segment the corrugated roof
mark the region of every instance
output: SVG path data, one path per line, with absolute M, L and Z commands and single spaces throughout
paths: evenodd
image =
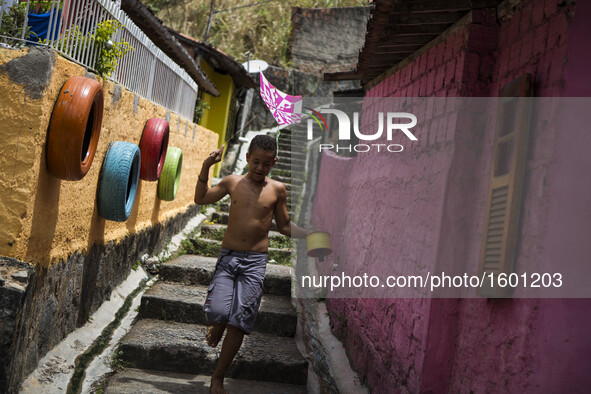
M 324 74 L 324 79 L 329 81 L 348 80 L 360 80 L 364 83 L 370 81 L 405 59 L 436 38 L 446 30 L 457 22 L 467 13 L 472 10 L 497 6 L 501 0 L 375 0 L 370 3 L 371 9 L 366 31 L 365 42 L 360 52 L 355 70 Z
M 188 36 L 182 34 L 168 27 L 169 32 L 175 36 L 182 44 L 192 48 L 197 53 L 201 54 L 216 71 L 230 75 L 237 86 L 249 88 L 255 88 L 258 86 L 254 78 L 232 57 L 208 44 L 198 41 Z
M 190 55 L 178 40 L 164 27 L 162 23 L 147 7 L 137 0 L 122 0 L 121 4 L 121 8 L 133 21 L 161 50 L 186 71 L 195 81 L 201 89 L 214 96 L 219 96 L 220 94 L 213 82 L 209 80 L 203 70 L 198 66 Z

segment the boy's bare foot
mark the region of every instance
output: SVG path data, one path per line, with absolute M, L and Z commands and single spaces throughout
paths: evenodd
M 229 392 L 224 389 L 223 384 L 223 378 L 217 378 L 213 377 L 211 378 L 210 387 L 210 393 L 215 394 L 226 394 Z
M 217 323 L 210 326 L 206 335 L 206 339 L 207 343 L 210 347 L 216 347 L 222 337 L 226 325 L 221 323 Z

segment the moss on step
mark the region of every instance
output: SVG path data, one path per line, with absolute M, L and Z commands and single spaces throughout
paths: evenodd
M 217 228 L 206 227 L 202 228 L 201 237 L 213 240 L 222 241 L 224 237 L 226 230 L 221 228 Z
M 220 244 L 215 242 L 209 242 L 205 240 L 197 238 L 198 239 L 186 239 L 181 242 L 182 247 L 188 254 L 199 255 L 209 257 L 218 257 L 220 250 Z
M 270 248 L 283 249 L 289 249 L 292 247 L 292 243 L 290 238 L 285 236 L 276 236 L 274 237 L 270 237 L 269 240 L 269 246 Z
M 291 252 L 287 250 L 274 250 L 270 249 L 268 252 L 268 259 L 270 260 L 274 260 L 276 264 L 289 266 L 291 263 Z
M 223 216 L 221 215 L 216 215 L 214 214 L 212 218 L 211 223 L 216 224 L 223 224 Z
M 198 239 L 184 239 L 181 243 L 183 249 L 188 254 L 199 255 L 209 257 L 218 257 L 221 247 L 219 243 L 197 238 Z M 269 249 L 268 254 L 269 260 L 274 260 L 276 264 L 285 265 L 291 265 L 291 251 L 282 249 L 282 250 Z

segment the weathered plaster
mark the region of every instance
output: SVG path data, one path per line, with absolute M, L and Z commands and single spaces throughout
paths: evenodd
M 43 91 L 49 85 L 56 60 L 56 56 L 55 52 L 45 47 L 31 47 L 27 54 L 24 56 L 12 59 L 7 63 L 0 66 L 0 72 L 7 72 L 12 82 L 23 85 L 27 94 L 33 99 L 41 99 Z

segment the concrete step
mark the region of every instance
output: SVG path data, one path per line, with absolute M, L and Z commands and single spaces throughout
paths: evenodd
M 214 212 L 211 219 L 214 223 L 218 224 L 222 224 L 227 225 L 228 223 L 229 213 L 227 212 Z
M 217 260 L 217 258 L 192 255 L 184 255 L 161 264 L 159 276 L 166 281 L 183 283 L 189 285 L 208 285 L 211 281 Z M 277 295 L 290 296 L 291 292 L 291 280 L 290 267 L 272 264 L 267 264 L 266 275 L 263 284 L 263 289 L 265 294 L 273 294 Z
M 291 184 L 292 180 L 293 181 L 291 176 L 287 176 L 276 175 L 272 176 L 272 179 L 276 180 L 285 184 Z
M 281 140 L 280 138 L 278 146 L 279 150 L 288 151 L 305 152 L 305 151 L 307 147 L 307 140 L 306 142 L 302 142 L 294 140 Z
M 294 139 L 290 138 L 282 138 L 280 137 L 278 146 L 279 150 L 291 151 L 300 152 L 305 152 L 307 148 L 309 141 L 305 138 L 298 138 Z
M 182 245 L 188 254 L 198 255 L 210 257 L 216 257 L 219 255 L 221 248 L 221 241 L 212 240 L 203 238 L 198 238 L 194 239 L 183 240 Z M 276 264 L 286 265 L 290 265 L 291 257 L 291 251 L 288 249 L 268 248 L 267 254 L 269 260 L 274 260 Z
M 181 394 L 209 394 L 211 375 L 196 375 L 128 368 L 117 372 L 110 380 L 104 392 L 106 394 L 135 394 L 139 393 L 166 394 L 174 393 Z M 232 393 L 250 394 L 271 393 L 294 394 L 306 394 L 306 385 L 292 385 L 281 383 L 227 378 L 223 380 L 225 389 Z
M 274 179 L 276 176 L 280 176 L 287 177 L 291 178 L 292 176 L 300 179 L 304 178 L 302 173 L 292 174 L 291 168 L 279 168 L 275 166 L 271 171 L 269 176 Z
M 304 186 L 300 183 L 301 184 L 295 183 L 284 183 L 284 184 L 286 187 L 287 191 L 301 191 L 303 187 Z
M 296 126 L 295 126 L 281 130 L 279 139 L 284 138 L 298 138 L 307 139 L 307 124 L 305 123 L 300 123 Z M 313 134 L 317 134 L 316 132 Z
M 158 282 L 142 296 L 139 314 L 143 318 L 151 319 L 172 320 L 177 322 L 207 325 L 207 320 L 202 308 L 207 294 L 208 285 L 189 286 L 177 283 Z M 294 337 L 297 321 L 297 316 L 289 297 L 265 294 L 262 299 L 258 315 L 253 330 L 274 335 Z
M 129 363 L 130 368 L 155 369 L 173 372 L 197 374 L 210 374 L 214 371 L 217 360 L 217 355 L 223 340 L 218 344 L 218 348 L 212 349 L 206 343 L 205 338 L 207 327 L 201 325 L 146 319 L 138 321 L 120 343 L 121 361 Z M 253 332 L 249 335 L 245 335 L 243 343 L 226 376 L 233 378 L 267 381 L 301 385 L 307 382 L 307 362 L 300 354 L 293 338 Z
M 292 160 L 296 159 L 297 160 L 305 160 L 306 156 L 305 152 L 292 150 L 279 150 L 278 153 L 279 161 L 283 158 L 291 158 Z
M 287 161 L 279 161 L 274 165 L 273 169 L 284 171 L 291 171 L 291 175 L 293 176 L 295 174 L 304 172 L 305 167 L 304 167 L 303 163 L 295 163 L 292 165 L 289 161 L 285 160 Z
M 228 225 L 222 224 L 213 224 L 211 225 L 202 225 L 201 230 L 200 237 L 203 238 L 215 240 L 222 241 Z
M 307 127 L 305 128 L 299 129 L 292 132 L 293 131 L 282 131 L 279 137 L 279 141 L 286 140 L 298 141 L 307 142 L 308 140 Z
M 304 168 L 305 164 L 305 159 L 295 157 L 285 156 L 278 156 L 278 160 L 276 165 L 280 163 L 286 164 L 290 164 L 293 168 L 294 166 L 298 168 Z

